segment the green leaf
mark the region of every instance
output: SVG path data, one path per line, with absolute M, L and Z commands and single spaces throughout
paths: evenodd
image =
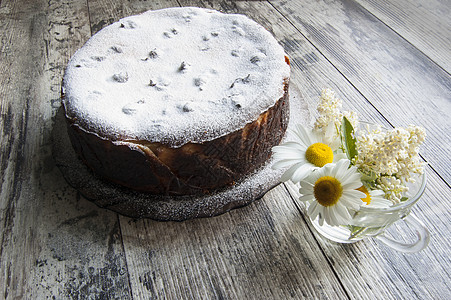
M 354 134 L 354 128 L 346 117 L 343 117 L 342 121 L 341 130 L 341 135 L 343 147 L 348 159 L 352 161 L 353 158 L 357 156 L 356 144 L 356 140 Z
M 402 197 L 400 200 L 401 202 L 409 200 L 409 197 Z
M 366 174 L 362 173 L 361 180 L 363 181 L 372 182 L 377 179 L 377 174 L 374 172 L 370 172 L 370 174 Z

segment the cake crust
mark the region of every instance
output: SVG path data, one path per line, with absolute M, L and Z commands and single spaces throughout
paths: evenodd
M 289 119 L 288 90 L 288 79 L 284 87 L 284 96 L 277 101 L 275 105 L 260 115 L 257 120 L 232 133 L 204 143 L 187 143 L 181 147 L 175 148 L 163 144 L 137 140 L 112 141 L 101 137 L 78 126 L 74 120 L 67 118 L 68 131 L 71 142 L 76 152 L 86 165 L 103 178 L 135 190 L 156 194 L 173 195 L 202 194 L 229 185 L 258 168 L 266 162 L 270 156 L 272 146 L 279 144 L 285 133 Z
M 104 28 L 92 37 L 70 60 L 64 77 L 62 102 L 65 110 L 69 136 L 76 153 L 96 175 L 134 190 L 163 195 L 180 195 L 203 194 L 228 186 L 263 165 L 271 155 L 271 148 L 282 140 L 288 123 L 288 93 L 290 66 L 283 49 L 269 32 L 246 16 L 233 14 L 225 14 L 212 10 L 187 7 L 151 11 L 125 18 Z

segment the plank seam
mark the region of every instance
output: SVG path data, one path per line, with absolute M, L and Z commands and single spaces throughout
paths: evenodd
M 294 27 L 296 31 L 306 39 L 321 55 L 326 61 L 330 63 L 333 67 L 350 85 L 364 98 L 366 102 L 368 102 L 370 106 L 374 108 L 377 112 L 390 126 L 395 127 L 391 123 L 363 94 L 342 72 L 336 67 L 318 47 L 306 36 L 299 30 L 293 22 L 292 22 L 284 15 L 268 0 L 268 2 L 282 17 Z
M 424 168 L 424 172 L 426 172 L 426 167 L 429 166 L 430 168 L 439 178 L 447 187 L 451 189 L 451 186 L 438 172 L 421 154 L 419 154 L 420 158 L 426 163 L 426 166 Z
M 119 214 L 116 213 L 117 220 L 119 225 L 119 231 L 121 243 L 122 252 L 124 253 L 125 262 L 125 266 L 127 274 L 127 280 L 129 288 L 130 293 L 129 294 L 132 300 L 133 298 L 134 300 L 133 294 L 133 290 L 131 282 L 129 268 L 127 256 L 127 252 L 125 250 L 122 227 Z M 90 9 L 89 0 L 86 0 L 86 5 L 88 14 L 88 18 L 90 34 L 92 37 L 93 33 L 92 28 L 92 23 Z
M 321 55 L 349 84 L 361 95 L 370 106 L 374 108 L 379 116 L 384 120 L 394 129 L 394 125 L 376 108 L 358 88 L 336 67 L 318 47 L 306 36 L 297 28 L 295 24 L 288 19 L 285 15 L 272 4 L 270 0 L 266 0 L 284 19 L 294 27 L 296 31 L 306 39 Z M 434 172 L 442 181 L 447 187 L 451 188 L 451 186 L 438 172 L 429 162 L 428 164 Z M 429 60 L 436 64 L 435 62 L 430 59 L 427 55 L 423 55 Z M 420 157 L 426 162 L 428 161 L 420 154 Z M 419 50 L 411 44 L 409 43 L 411 45 L 416 49 L 422 54 L 425 54 Z M 388 27 L 386 24 L 381 21 L 384 25 Z M 440 67 L 441 71 L 444 69 Z M 389 27 L 392 31 L 394 30 Z M 444 70 L 447 74 L 449 73 Z M 377 17 L 376 19 L 380 21 Z M 366 8 L 361 7 L 364 9 Z
M 418 48 L 408 40 L 405 38 L 393 28 L 379 18 L 369 10 L 361 4 L 355 0 L 352 0 L 355 4 L 379 21 L 380 23 L 384 25 L 388 28 L 399 37 L 410 45 L 416 50 L 423 55 L 431 62 L 437 66 L 440 69 L 450 76 L 451 76 L 451 73 L 450 73 L 446 70 L 434 60 Z
M 88 18 L 90 33 L 91 37 L 93 35 L 92 28 L 91 14 L 90 11 L 89 0 L 86 0 L 87 11 L 88 13 Z
M 121 243 L 121 247 L 124 254 L 125 264 L 125 269 L 126 267 L 128 285 L 129 285 L 130 296 L 132 300 L 134 299 L 133 294 L 133 290 L 131 281 L 130 276 L 127 253 L 125 250 L 122 227 L 119 214 L 116 213 L 117 220 L 119 227 L 119 231 Z

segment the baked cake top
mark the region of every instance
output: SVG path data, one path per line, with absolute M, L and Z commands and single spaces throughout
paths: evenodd
M 284 82 L 289 76 L 290 69 L 285 60 L 285 54 L 282 48 L 268 31 L 258 24 L 243 15 L 225 14 L 212 10 L 191 7 L 156 10 L 125 18 L 104 28 L 89 39 L 85 45 L 75 53 L 68 64 L 64 79 L 64 104 L 67 116 L 83 128 L 110 139 L 133 139 L 160 142 L 177 147 L 189 142 L 204 142 L 232 132 L 257 119 L 260 114 L 275 104 L 284 94 Z

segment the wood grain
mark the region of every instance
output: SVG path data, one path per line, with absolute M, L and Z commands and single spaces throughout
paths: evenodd
M 89 8 L 89 17 L 91 25 L 91 32 L 94 34 L 104 27 L 124 17 L 138 14 L 149 10 L 153 10 L 179 6 L 177 0 L 169 0 L 153 2 L 154 1 L 118 1 L 110 0 L 112 1 L 100 0 L 88 0 Z
M 401 0 L 376 3 L 371 0 L 345 1 L 186 1 L 160 0 L 155 2 L 134 0 L 126 1 L 98 0 L 54 1 L 0 0 L 0 187 L 0 298 L 11 299 L 243 299 L 347 299 L 446 299 L 450 293 L 449 229 L 451 192 L 449 186 L 449 106 L 450 84 L 446 41 L 436 41 L 441 36 L 431 36 L 436 48 L 419 35 L 429 32 L 444 32 L 437 24 L 447 24 L 446 13 L 441 13 L 447 3 L 435 0 L 419 6 L 416 1 Z M 433 235 L 428 249 L 416 254 L 400 254 L 371 239 L 348 246 L 326 241 L 307 225 L 303 204 L 297 200 L 298 192 L 291 184 L 277 186 L 261 199 L 248 206 L 214 218 L 177 222 L 157 222 L 149 220 L 133 220 L 96 207 L 67 185 L 52 160 L 50 139 L 54 113 L 58 110 L 62 75 L 68 59 L 91 35 L 119 18 L 148 10 L 178 5 L 208 7 L 228 12 L 244 13 L 270 30 L 291 57 L 292 83 L 299 88 L 313 114 L 321 88 L 331 86 L 344 100 L 345 109 L 357 110 L 364 120 L 375 121 L 385 126 L 415 123 L 428 127 L 428 143 L 422 153 L 431 164 L 427 171 L 429 181 L 425 194 L 412 212 L 425 222 Z M 406 241 L 414 238 L 401 223 L 388 231 Z M 426 24 L 431 15 L 437 18 Z
M 117 216 L 113 213 L 99 209 L 92 204 L 80 198 L 78 194 L 64 182 L 52 159 L 50 134 L 53 125 L 52 118 L 60 104 L 61 81 L 65 66 L 71 54 L 90 37 L 86 1 L 2 1 L 0 23 L 2 42 L 0 69 L 1 76 L 0 95 L 2 117 L 1 138 L 1 166 L 2 170 L 0 239 L 0 299 L 42 299 L 55 297 L 78 299 L 91 297 L 126 298 L 130 295 L 124 255 L 120 238 L 120 230 Z
M 296 27 L 346 78 L 394 127 L 414 124 L 425 127 L 428 135 L 420 153 L 449 185 L 451 181 L 451 168 L 449 162 L 450 150 L 442 145 L 450 141 L 451 124 L 448 115 L 451 110 L 451 76 L 414 47 L 361 7 L 351 0 L 339 1 L 317 1 L 310 0 L 301 2 L 295 1 L 270 1 L 274 6 L 291 21 Z
M 321 246 L 350 297 L 355 298 L 381 299 L 385 298 L 394 299 L 401 297 L 406 294 L 416 293 L 419 297 L 426 296 L 441 297 L 449 291 L 449 286 L 445 283 L 450 274 L 438 272 L 434 281 L 425 280 L 423 273 L 427 271 L 427 266 L 432 266 L 437 270 L 442 270 L 441 264 L 442 260 L 448 261 L 445 256 L 441 256 L 442 250 L 438 250 L 435 258 L 428 260 L 428 264 L 416 263 L 410 261 L 408 257 L 396 253 L 398 261 L 391 259 L 387 252 L 391 254 L 395 252 L 380 244 L 371 241 L 359 243 L 358 245 L 340 245 L 323 240 L 319 235 L 315 235 L 320 242 Z M 377 121 L 378 112 L 367 102 L 362 98 L 342 75 L 308 42 L 299 38 L 299 34 L 287 23 L 264 3 L 251 3 L 239 2 L 231 6 L 222 3 L 214 8 L 234 12 L 245 13 L 267 27 L 282 42 L 288 40 L 293 36 L 298 36 L 297 41 L 285 44 L 292 63 L 292 82 L 301 88 L 308 95 L 311 90 L 318 90 L 327 83 L 338 87 L 337 91 L 350 91 L 347 100 L 351 99 L 351 104 L 356 106 L 358 111 L 371 116 Z M 427 224 L 434 236 L 433 242 L 447 250 L 449 235 L 435 235 L 436 232 L 447 232 L 449 216 L 449 205 L 440 200 L 451 196 L 449 189 L 439 176 L 430 168 L 426 171 L 429 176 L 429 186 L 424 196 L 425 202 L 420 202 L 414 211 L 424 220 L 436 220 Z M 311 107 L 316 103 L 316 95 L 304 97 L 311 100 Z M 182 5 L 193 5 L 191 1 L 186 2 L 182 1 Z M 404 278 L 403 273 L 399 273 L 399 269 L 406 270 Z M 441 286 L 433 285 L 433 282 L 441 283 Z M 205 3 L 195 2 L 197 6 Z M 311 58 L 316 57 L 316 61 Z
M 297 211 L 283 186 L 278 186 L 261 199 L 246 207 L 213 218 L 192 220 L 178 223 L 174 222 L 165 223 L 146 220 L 126 223 L 127 218 L 121 218 L 124 241 L 131 278 L 133 296 L 137 298 L 172 299 L 190 298 L 195 299 L 255 299 L 346 298 L 345 294 L 323 256 L 309 229 Z
M 401 36 L 435 62 L 449 74 L 451 73 L 451 60 L 449 59 L 451 46 L 451 23 L 450 21 L 451 7 L 449 2 L 437 0 L 422 1 L 418 0 L 376 1 L 374 0 L 357 0 L 357 2 Z
M 264 207 L 262 212 L 246 212 L 247 207 L 215 218 L 189 221 L 181 223 L 168 222 L 164 223 L 144 220 L 133 222 L 121 217 L 121 225 L 129 270 L 132 275 L 130 279 L 134 298 L 166 298 L 170 299 L 191 298 L 241 298 L 246 296 L 259 298 L 314 297 L 344 295 L 339 283 L 335 280 L 332 270 L 324 266 L 328 263 L 321 259 L 321 254 L 310 234 L 310 241 L 305 244 L 314 249 L 302 250 L 302 255 L 293 254 L 294 249 L 300 248 L 298 240 L 293 237 L 284 237 L 284 230 L 275 231 L 273 221 L 280 219 L 275 213 L 299 215 L 292 205 L 292 201 L 283 187 L 279 187 L 276 201 L 281 205 L 290 205 L 291 209 L 275 207 L 270 201 L 270 207 Z M 295 224 L 288 230 L 291 234 L 303 236 L 311 231 L 304 224 Z M 292 250 L 280 253 L 275 250 L 281 245 Z M 105 23 L 94 15 L 89 16 L 93 23 Z M 101 13 L 103 3 L 98 2 L 95 11 Z M 301 273 L 308 273 L 309 280 L 302 279 Z M 116 19 L 122 17 L 122 12 L 118 10 Z M 267 195 L 264 199 L 274 199 Z
M 385 126 L 391 126 L 384 118 L 346 79 L 330 62 L 279 13 L 264 1 L 253 1 L 249 2 L 243 1 L 234 2 L 226 1 L 216 1 L 211 3 L 207 1 L 194 1 L 179 1 L 184 6 L 207 6 L 224 12 L 245 14 L 257 22 L 261 24 L 272 33 L 283 47 L 290 58 L 291 66 L 291 82 L 299 88 L 310 110 L 312 115 L 316 115 L 316 107 L 321 91 L 325 87 L 329 87 L 335 90 L 339 96 L 343 99 L 343 108 L 346 110 L 354 110 L 359 112 L 363 120 L 366 120 L 379 123 Z
M 451 289 L 451 275 L 447 269 L 450 264 L 448 253 L 451 237 L 449 232 L 450 208 L 449 203 L 440 200 L 451 195 L 449 189 L 440 184 L 441 180 L 435 173 L 428 171 L 429 176 L 426 190 L 419 202 L 412 210 L 413 214 L 423 221 L 431 233 L 431 240 L 428 248 L 419 253 L 405 255 L 394 250 L 375 240 L 365 240 L 352 245 L 340 245 L 329 241 L 314 232 L 325 254 L 332 262 L 350 297 L 356 299 L 402 299 L 407 295 L 413 295 L 419 299 L 444 299 Z M 403 242 L 412 242 L 416 239 L 412 231 L 400 221 L 387 230 L 388 234 Z M 298 207 L 306 216 L 305 205 L 298 200 L 299 193 L 293 184 L 286 184 Z

